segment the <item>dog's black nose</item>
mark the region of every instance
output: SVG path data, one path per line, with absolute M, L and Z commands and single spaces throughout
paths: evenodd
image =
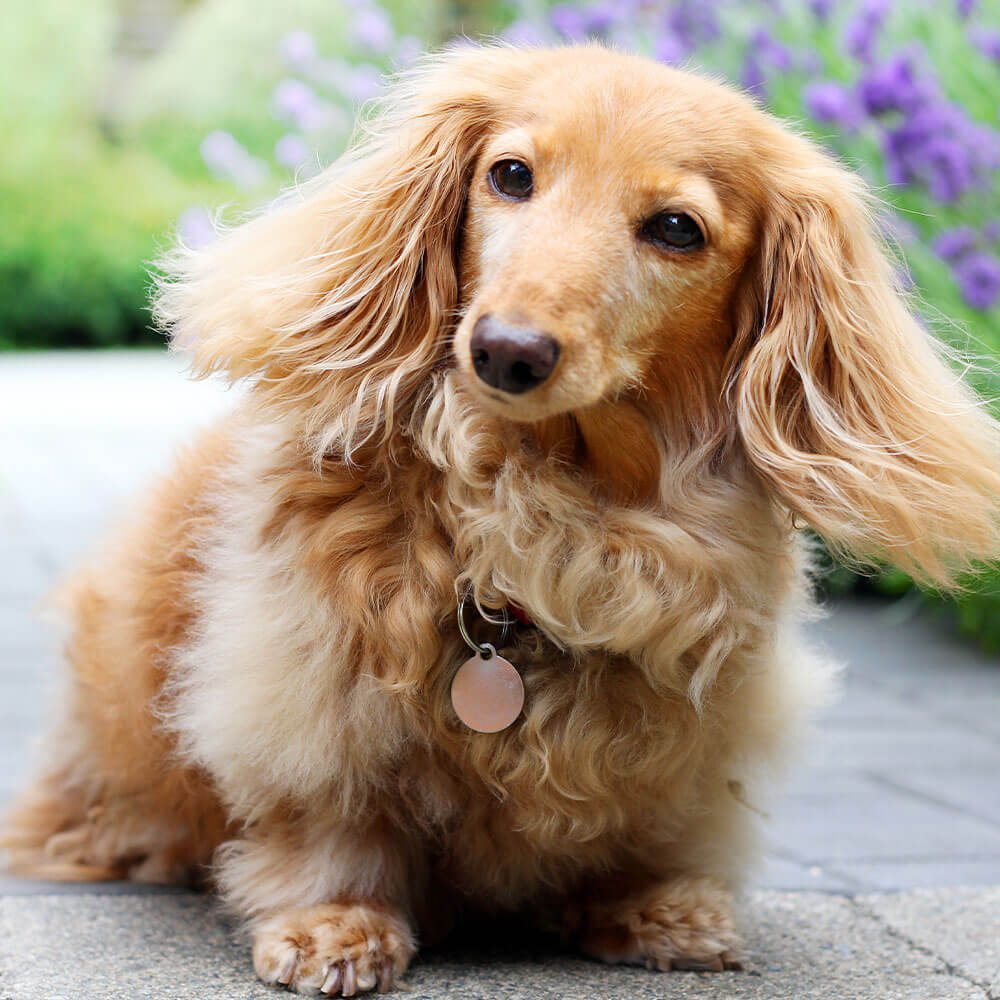
M 523 393 L 542 384 L 554 370 L 560 353 L 559 344 L 551 337 L 528 328 L 510 326 L 489 315 L 484 315 L 476 322 L 470 344 L 473 366 L 479 378 L 491 387 L 513 394 Z

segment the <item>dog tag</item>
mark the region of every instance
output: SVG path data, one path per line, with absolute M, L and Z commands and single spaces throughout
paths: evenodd
M 481 733 L 494 733 L 506 729 L 518 718 L 524 706 L 525 696 L 522 678 L 514 666 L 507 660 L 496 653 L 492 646 L 485 644 L 481 652 L 464 662 L 455 674 L 451 687 L 451 701 L 458 717 L 468 728 Z

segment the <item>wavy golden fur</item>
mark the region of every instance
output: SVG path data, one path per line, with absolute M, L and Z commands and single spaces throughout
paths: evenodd
M 944 363 L 900 296 L 860 181 L 735 92 L 698 77 L 595 47 L 540 51 L 469 47 L 432 59 L 400 81 L 361 142 L 325 173 L 201 253 L 178 253 L 158 299 L 159 315 L 201 375 L 219 371 L 252 387 L 237 412 L 185 455 L 118 543 L 73 583 L 72 691 L 45 770 L 11 817 L 6 836 L 12 867 L 29 873 L 178 881 L 207 875 L 252 926 L 256 972 L 266 981 L 334 994 L 390 986 L 423 940 L 435 938 L 464 910 L 520 910 L 561 927 L 593 956 L 657 967 L 735 967 L 740 952 L 729 900 L 756 851 L 752 808 L 828 674 L 796 634 L 808 606 L 805 557 L 792 526 L 794 514 L 847 554 L 888 559 L 941 586 L 1000 550 L 998 428 Z M 521 719 L 494 736 L 467 731 L 452 713 L 448 685 L 465 653 L 455 627 L 456 593 L 469 585 L 481 607 L 521 606 L 536 626 L 517 628 L 504 651 L 522 672 L 528 698 Z M 559 349 L 556 367 L 528 392 L 501 391 L 476 375 L 473 338 L 487 320 L 543 332 Z M 647 220 L 667 211 L 695 220 L 704 245 L 682 252 L 648 239 Z M 533 171 L 530 197 L 504 196 L 491 167 L 513 159 Z

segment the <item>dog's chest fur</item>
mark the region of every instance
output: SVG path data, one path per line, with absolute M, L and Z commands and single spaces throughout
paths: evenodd
M 621 862 L 622 853 L 651 851 L 686 820 L 702 782 L 721 780 L 708 763 L 726 752 L 721 698 L 707 699 L 699 716 L 691 699 L 691 686 L 726 688 L 733 678 L 719 676 L 722 665 L 765 641 L 772 618 L 766 601 L 774 589 L 764 561 L 731 544 L 731 531 L 763 532 L 735 513 L 724 483 L 699 500 L 699 520 L 685 526 L 655 513 L 600 506 L 577 480 L 536 460 L 481 464 L 488 437 L 453 419 L 446 454 L 429 447 L 430 460 L 399 473 L 398 492 L 389 497 L 306 472 L 287 492 L 290 445 L 278 429 L 248 426 L 220 502 L 216 528 L 204 545 L 199 628 L 178 656 L 171 687 L 170 721 L 186 754 L 212 774 L 233 813 L 251 819 L 288 800 L 341 814 L 350 823 L 375 807 L 397 812 L 407 828 L 427 837 L 453 878 L 465 887 L 486 882 L 515 895 L 533 885 L 566 882 L 577 869 L 598 870 Z M 483 599 L 508 598 L 526 608 L 541 631 L 522 634 L 509 654 L 524 673 L 527 697 L 524 716 L 507 731 L 490 736 L 469 733 L 456 720 L 447 694 L 452 674 L 467 654 L 455 630 L 456 580 L 465 578 Z

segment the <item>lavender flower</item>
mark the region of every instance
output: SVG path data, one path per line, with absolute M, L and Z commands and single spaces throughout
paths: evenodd
M 613 3 L 596 3 L 585 10 L 585 22 L 587 35 L 606 35 L 618 21 L 620 5 Z
M 548 40 L 548 36 L 544 29 L 535 22 L 526 18 L 514 21 L 504 32 L 504 38 L 513 45 L 526 46 L 532 46 L 544 44 Z
M 585 38 L 587 33 L 587 24 L 584 15 L 577 7 L 569 4 L 559 4 L 550 11 L 550 22 L 557 32 L 568 40 L 581 40 Z
M 279 47 L 279 52 L 282 58 L 289 67 L 298 70 L 307 70 L 317 60 L 317 46 L 314 38 L 309 32 L 300 29 L 292 32 L 285 36 Z
M 995 256 L 981 252 L 968 255 L 956 266 L 955 273 L 958 280 L 962 295 L 966 302 L 975 309 L 984 310 L 991 308 L 1000 300 L 1000 261 Z
M 887 172 L 899 183 L 924 182 L 938 200 L 950 203 L 956 201 L 972 187 L 988 183 L 990 174 L 1000 162 L 1000 142 L 996 134 L 970 121 L 960 109 L 942 99 L 917 107 L 897 126 L 886 131 L 884 143 Z
M 296 170 L 309 160 L 312 154 L 308 144 L 302 136 L 296 133 L 288 133 L 280 138 L 275 146 L 274 155 L 277 162 L 290 170 Z
M 996 62 L 1000 62 L 1000 32 L 984 30 L 981 29 L 972 33 L 970 39 L 979 51 L 992 60 Z
M 962 258 L 975 248 L 977 241 L 976 234 L 972 228 L 964 226 L 942 231 L 932 241 L 931 246 L 933 251 L 943 260 L 953 263 Z
M 391 21 L 385 11 L 374 5 L 365 5 L 355 14 L 350 30 L 351 38 L 359 47 L 373 53 L 381 54 L 387 52 L 394 40 L 395 34 Z
M 749 51 L 745 58 L 740 76 L 740 82 L 747 91 L 753 94 L 760 95 L 764 93 L 767 77 L 763 66 L 757 54 Z
M 273 97 L 273 102 L 276 113 L 281 117 L 303 126 L 306 121 L 314 118 L 319 99 L 313 88 L 301 80 L 293 78 L 286 78 L 277 85 Z
M 652 54 L 654 58 L 662 62 L 673 65 L 681 63 L 689 53 L 688 48 L 682 44 L 675 34 L 668 30 L 657 35 L 654 42 Z
M 383 76 L 381 71 L 378 67 L 371 64 L 362 64 L 355 67 L 345 82 L 343 90 L 346 97 L 356 104 L 361 104 L 380 94 L 383 88 Z
M 785 46 L 776 40 L 768 30 L 761 28 L 753 32 L 750 39 L 750 45 L 761 62 L 773 69 L 784 72 L 792 67 L 793 60 L 790 50 Z
M 891 111 L 912 111 L 928 101 L 935 95 L 935 86 L 929 81 L 927 72 L 916 69 L 914 56 L 908 53 L 899 53 L 881 65 L 871 69 L 862 76 L 858 84 L 858 93 L 862 104 L 870 114 L 879 115 Z
M 850 89 L 844 85 L 833 81 L 818 81 L 806 85 L 803 96 L 805 106 L 813 118 L 822 123 L 835 125 L 846 131 L 852 131 L 858 128 L 865 118 L 862 110 Z
M 974 11 L 977 5 L 977 0 L 956 0 L 956 8 L 959 15 L 962 19 L 968 19 Z
M 825 22 L 829 19 L 835 5 L 834 0 L 808 0 L 808 5 L 814 16 L 820 21 Z
M 267 170 L 263 163 L 248 152 L 233 135 L 222 130 L 215 130 L 207 135 L 201 143 L 200 150 L 203 160 L 212 172 L 221 179 L 229 181 L 244 189 L 250 189 L 259 186 L 267 176 Z
M 757 29 L 750 37 L 741 75 L 741 82 L 748 91 L 760 95 L 764 94 L 770 71 L 785 72 L 791 69 L 793 61 L 790 51 L 773 37 L 766 29 Z
M 199 250 L 212 243 L 217 238 L 217 232 L 211 216 L 207 209 L 201 206 L 191 206 L 182 213 L 177 222 L 177 232 L 182 245 L 193 250 Z
M 714 41 L 722 35 L 715 4 L 710 0 L 677 0 L 670 6 L 667 21 L 667 27 L 690 52 L 700 44 Z
M 844 39 L 846 50 L 855 58 L 866 64 L 873 59 L 889 6 L 889 0 L 864 0 L 857 13 L 848 23 Z

